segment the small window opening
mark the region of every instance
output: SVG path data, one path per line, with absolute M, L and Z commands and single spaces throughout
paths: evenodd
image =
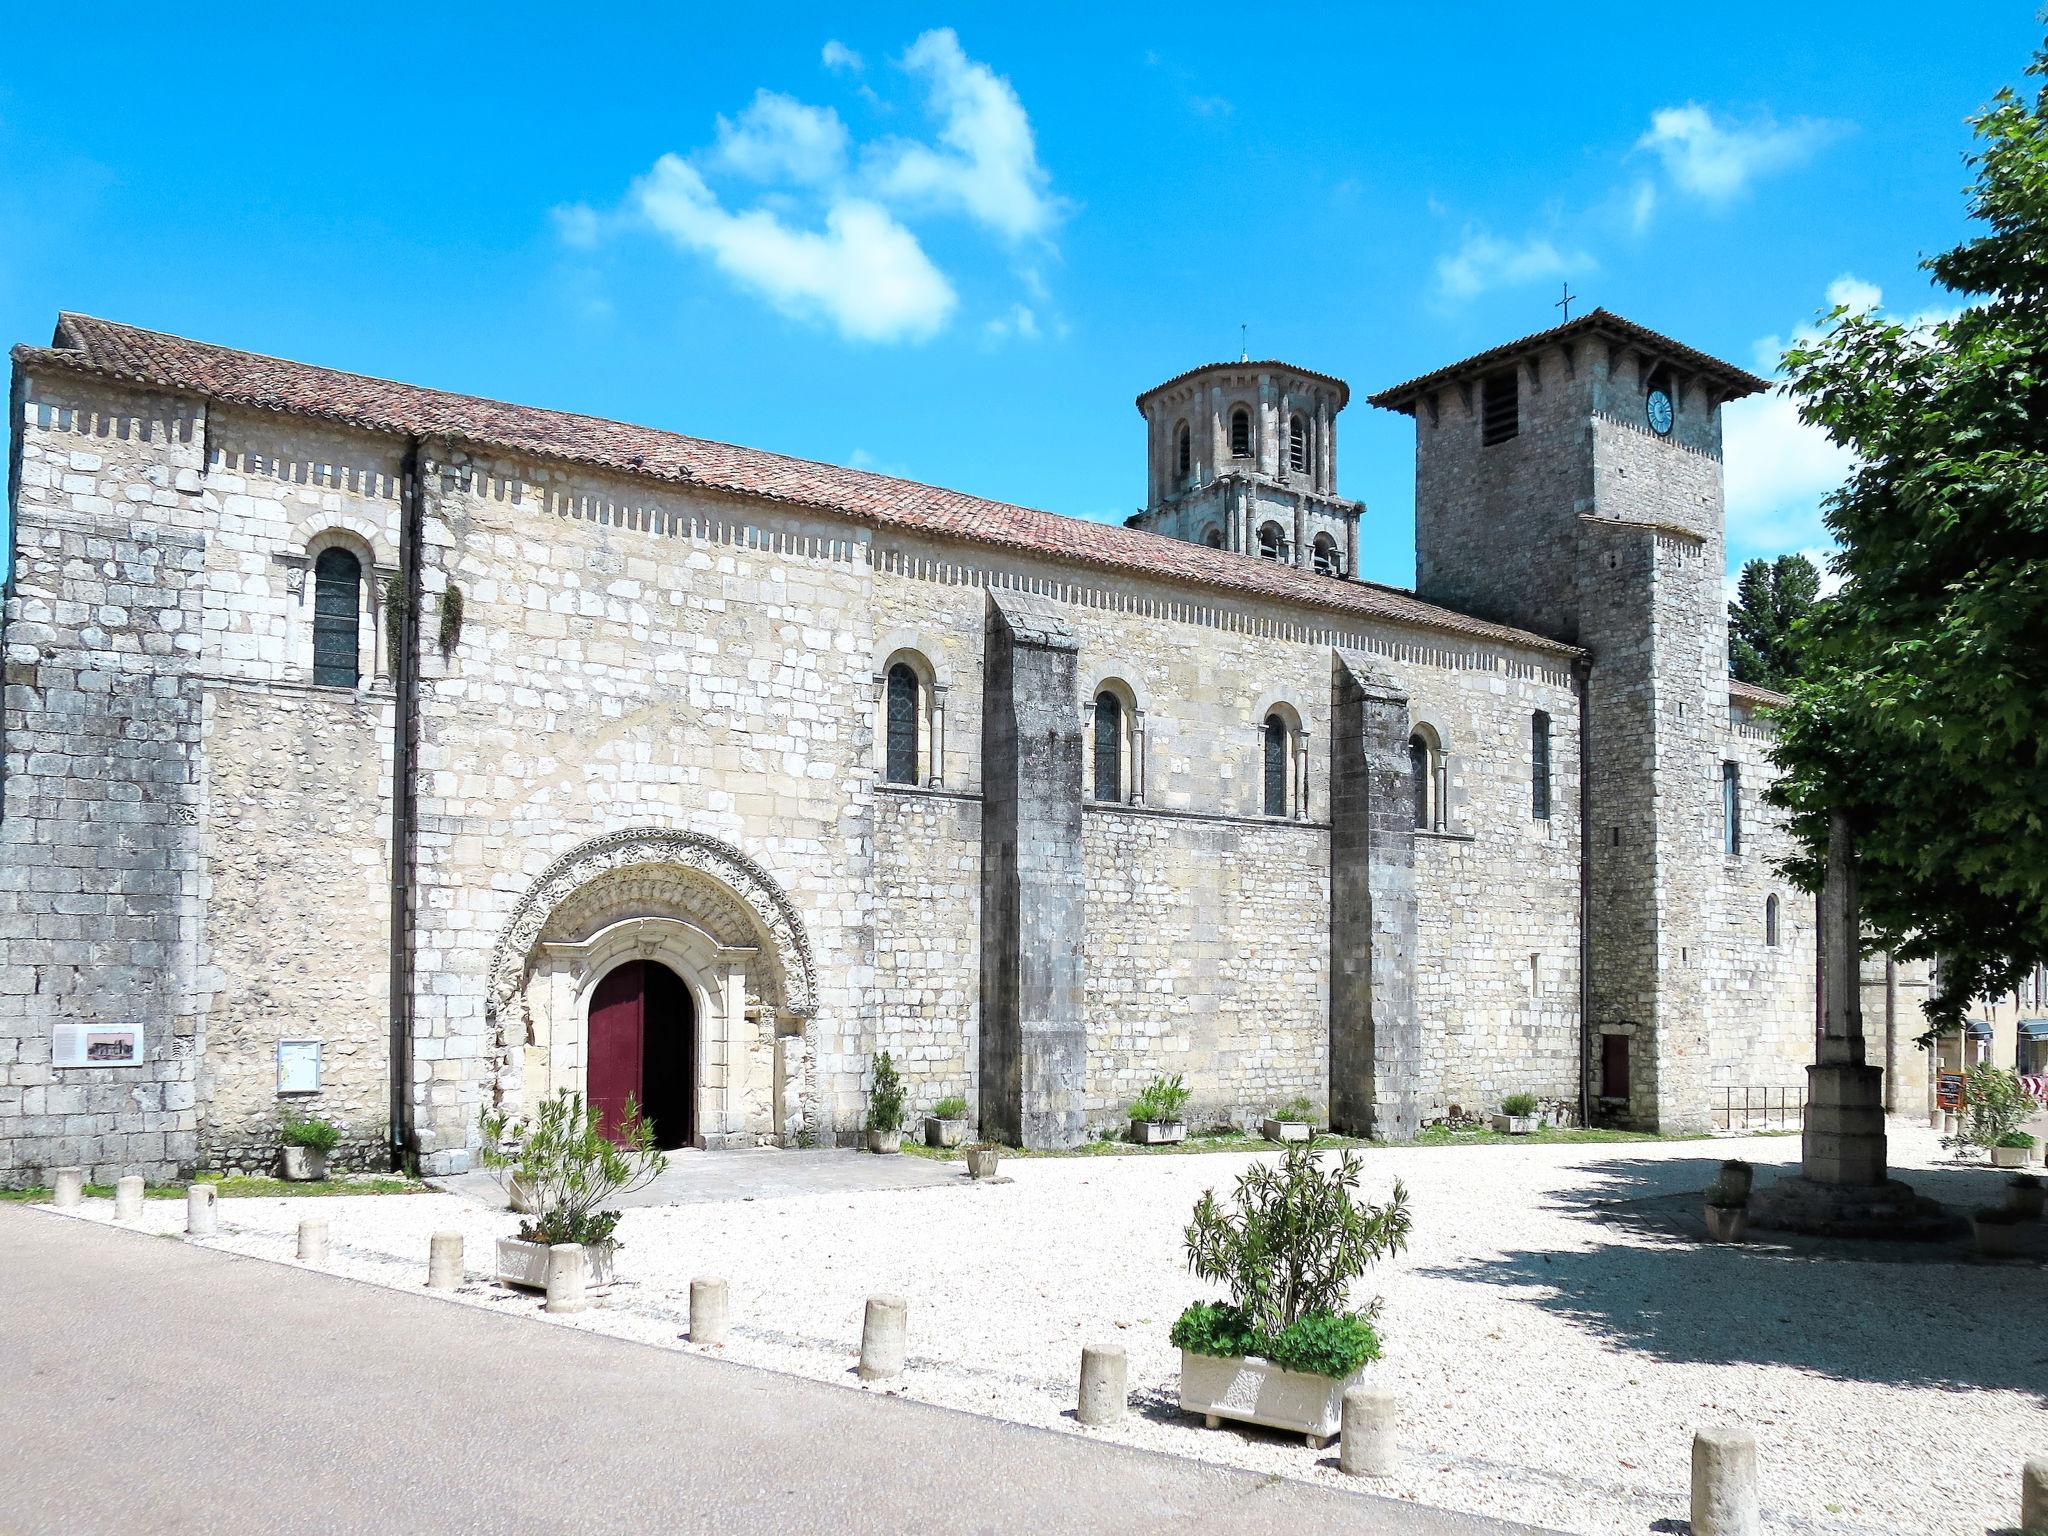
M 1277 712 L 1268 716 L 1264 725 L 1264 814 L 1270 817 L 1284 817 L 1288 810 L 1288 729 L 1285 721 Z
M 1221 530 L 1213 527 L 1207 531 L 1204 541 L 1209 548 L 1220 550 L 1223 546 L 1223 536 Z
M 1097 695 L 1094 708 L 1094 797 L 1098 802 L 1119 803 L 1123 800 L 1123 705 L 1115 693 L 1105 690 Z
M 1532 818 L 1547 821 L 1551 815 L 1551 785 L 1550 718 L 1546 712 L 1538 711 L 1531 716 L 1531 790 Z
M 1183 420 L 1178 425 L 1176 431 L 1176 456 L 1177 474 L 1184 479 L 1192 473 L 1192 448 L 1191 431 L 1188 423 Z
M 1261 526 L 1258 532 L 1258 551 L 1260 558 L 1275 561 L 1282 561 L 1285 557 L 1284 537 L 1278 524 L 1269 522 Z
M 890 783 L 914 784 L 918 782 L 921 688 L 917 674 L 907 663 L 899 662 L 889 668 L 886 686 L 886 747 L 885 778 Z
M 1724 854 L 1732 856 L 1740 855 L 1742 842 L 1740 767 L 1735 761 L 1725 761 L 1722 766 L 1722 785 L 1724 836 Z
M 1485 379 L 1482 388 L 1481 424 L 1483 445 L 1493 445 L 1518 436 L 1518 374 L 1511 369 Z
M 315 562 L 314 640 L 313 680 L 316 685 L 354 688 L 360 679 L 361 562 L 356 555 L 342 547 L 330 547 L 320 553 Z
M 1326 533 L 1317 535 L 1313 544 L 1313 556 L 1314 568 L 1319 575 L 1338 576 L 1342 575 L 1341 560 L 1334 539 Z
M 1230 420 L 1230 432 L 1231 450 L 1234 457 L 1249 458 L 1252 453 L 1251 419 L 1247 410 L 1241 406 L 1233 410 Z
M 1780 903 L 1777 894 L 1772 894 L 1767 897 L 1765 912 L 1765 942 L 1768 947 L 1778 947 L 1780 942 Z
M 1298 473 L 1308 473 L 1311 461 L 1311 446 L 1307 424 L 1301 415 L 1293 414 L 1289 420 L 1288 443 L 1289 468 Z

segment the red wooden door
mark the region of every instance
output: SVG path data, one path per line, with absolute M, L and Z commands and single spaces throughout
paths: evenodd
M 647 962 L 633 961 L 618 966 L 601 980 L 590 1003 L 587 1052 L 587 1096 L 591 1106 L 601 1113 L 603 1134 L 616 1139 L 628 1097 L 644 1104 L 643 1073 Z

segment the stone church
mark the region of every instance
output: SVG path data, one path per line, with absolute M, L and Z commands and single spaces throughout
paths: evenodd
M 989 1138 L 1057 1147 L 1112 1124 L 1156 1073 L 1183 1074 L 1199 1121 L 1243 1121 L 1305 1094 L 1339 1127 L 1391 1138 L 1524 1090 L 1599 1122 L 1701 1128 L 1746 1093 L 1801 1084 L 1814 1039 L 1814 907 L 1773 873 L 1783 836 L 1764 803 L 1772 695 L 1729 682 L 1725 638 L 1721 407 L 1765 382 L 1617 315 L 1599 311 L 1378 392 L 1369 402 L 1415 422 L 1418 581 L 1413 593 L 1358 578 L 1360 506 L 1337 489 L 1342 380 L 1276 361 L 1209 364 L 1143 393 L 1148 504 L 1122 528 L 667 432 L 361 377 L 66 313 L 49 345 L 14 348 L 0 800 L 0 1181 L 80 1162 L 102 1175 L 271 1166 L 285 1115 L 334 1120 L 356 1165 L 468 1166 L 480 1112 L 574 1087 L 612 1113 L 634 1096 L 667 1146 L 850 1141 L 877 1051 L 903 1066 L 914 1109 L 964 1093 Z

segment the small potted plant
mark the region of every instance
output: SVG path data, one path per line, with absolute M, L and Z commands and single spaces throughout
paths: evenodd
M 1538 1102 L 1536 1096 L 1530 1093 L 1518 1092 L 1504 1097 L 1499 1112 L 1492 1116 L 1492 1128 L 1496 1133 L 1518 1135 L 1530 1134 L 1535 1131 Z
M 645 1186 L 663 1169 L 664 1159 L 654 1144 L 653 1128 L 629 1096 L 615 1137 L 604 1135 L 602 1111 L 568 1090 L 541 1103 L 531 1120 L 514 1119 L 501 1111 L 486 1110 L 481 1117 L 481 1159 L 510 1194 L 515 1183 L 525 1191 L 530 1212 L 515 1236 L 497 1241 L 496 1276 L 504 1284 L 538 1289 L 546 1286 L 550 1246 L 571 1243 L 583 1247 L 587 1278 L 596 1285 L 615 1278 L 616 1231 L 622 1212 L 605 1208 L 607 1201 Z
M 1305 1096 L 1299 1096 L 1276 1107 L 1262 1122 L 1262 1133 L 1267 1140 L 1278 1142 L 1306 1142 L 1312 1140 L 1314 1134 L 1313 1107 L 1311 1100 Z
M 1185 1140 L 1186 1128 L 1182 1113 L 1192 1093 L 1185 1086 L 1180 1074 L 1156 1077 L 1141 1093 L 1130 1107 L 1130 1140 L 1141 1145 L 1177 1143 Z
M 970 1179 L 979 1180 L 993 1177 L 998 1166 L 999 1154 L 998 1144 L 991 1142 L 979 1142 L 965 1146 L 964 1154 Z
M 1750 1163 L 1741 1159 L 1729 1159 L 1722 1163 L 1719 1185 L 1745 1204 L 1753 1191 L 1754 1169 Z
M 2034 1137 L 2023 1131 L 2011 1130 L 2002 1133 L 1989 1145 L 1992 1166 L 2004 1168 L 2024 1168 L 2031 1163 L 2036 1142 Z
M 2018 1230 L 2023 1217 L 2008 1205 L 2003 1207 L 1985 1207 L 1973 1212 L 1971 1219 L 1974 1247 L 1977 1255 L 1999 1259 L 2016 1255 Z
M 901 1079 L 889 1052 L 883 1051 L 876 1055 L 873 1066 L 873 1079 L 865 1122 L 867 1151 L 878 1154 L 892 1154 L 900 1151 L 904 1111 L 904 1093 Z
M 281 1130 L 283 1176 L 287 1181 L 298 1182 L 319 1181 L 325 1179 L 327 1158 L 342 1138 L 340 1128 L 320 1118 L 286 1118 Z
M 955 1148 L 963 1143 L 968 1126 L 968 1105 L 964 1096 L 950 1095 L 939 1099 L 923 1122 L 924 1143 L 930 1148 Z
M 1309 1146 L 1288 1147 L 1277 1163 L 1257 1163 L 1238 1179 L 1233 1209 L 1220 1208 L 1211 1189 L 1197 1202 L 1186 1235 L 1189 1266 L 1197 1276 L 1225 1284 L 1230 1301 L 1193 1303 L 1174 1322 L 1170 1341 L 1181 1351 L 1180 1402 L 1183 1411 L 1202 1414 L 1209 1428 L 1227 1417 L 1300 1433 L 1319 1450 L 1338 1429 L 1344 1392 L 1382 1352 L 1374 1321 L 1380 1303 L 1348 1311 L 1350 1284 L 1374 1262 L 1404 1249 L 1411 1228 L 1405 1190 L 1398 1180 L 1385 1206 L 1356 1199 L 1363 1161 L 1348 1150 L 1333 1167 L 1320 1166 Z
M 1745 1241 L 1746 1233 L 1748 1191 L 1718 1180 L 1706 1191 L 1706 1222 L 1710 1241 L 1721 1243 L 1739 1243 Z
M 2043 1217 L 2044 1193 L 2048 1193 L 2040 1176 L 2020 1172 L 2008 1181 L 2006 1188 L 2008 1207 L 2024 1220 L 2037 1221 Z

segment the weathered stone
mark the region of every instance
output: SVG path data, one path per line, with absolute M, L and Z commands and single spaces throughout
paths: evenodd
M 463 1234 L 458 1231 L 440 1231 L 431 1235 L 427 1283 L 428 1288 L 450 1290 L 459 1288 L 465 1279 Z
M 1388 1387 L 1361 1385 L 1348 1388 L 1343 1399 L 1339 1465 L 1346 1474 L 1376 1477 L 1391 1476 L 1398 1470 L 1397 1405 L 1394 1393 Z
M 551 1313 L 578 1313 L 588 1307 L 584 1246 L 574 1243 L 550 1244 L 549 1251 L 544 1309 Z
M 188 1188 L 187 1201 L 187 1235 L 195 1237 L 212 1237 L 218 1232 L 218 1190 L 211 1183 L 195 1183 Z
M 1128 1406 L 1127 1374 L 1128 1370 L 1126 1351 L 1119 1345 L 1084 1346 L 1082 1350 L 1076 1419 L 1083 1425 L 1100 1426 L 1116 1423 L 1124 1417 Z
M 126 1175 L 117 1180 L 115 1191 L 113 1215 L 116 1221 L 138 1221 L 142 1215 L 145 1193 L 145 1179 L 140 1175 Z
M 901 1295 L 878 1295 L 868 1298 L 865 1307 L 858 1371 L 860 1379 L 872 1381 L 890 1379 L 901 1375 L 906 1364 L 908 1303 Z
M 729 1322 L 729 1285 L 725 1279 L 713 1277 L 698 1277 L 691 1281 L 689 1297 L 689 1335 L 691 1342 L 708 1347 L 722 1347 L 727 1341 Z
M 299 1221 L 297 1231 L 297 1257 L 300 1262 L 311 1265 L 325 1264 L 327 1258 L 329 1231 L 327 1219 L 318 1217 L 304 1217 Z
M 53 1205 L 59 1209 L 76 1209 L 82 1202 L 85 1172 L 82 1167 L 71 1166 L 56 1168 L 53 1173 Z
M 1757 1446 L 1753 1434 L 1744 1428 L 1712 1427 L 1696 1431 L 1692 1448 L 1690 1517 L 1693 1536 L 1759 1536 L 1761 1528 L 1758 1498 Z

